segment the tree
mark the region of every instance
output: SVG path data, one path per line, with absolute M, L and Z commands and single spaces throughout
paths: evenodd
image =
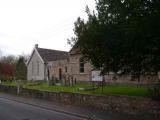
M 4 56 L 0 58 L 0 79 L 3 80 L 12 80 L 15 73 L 15 64 L 16 58 L 12 55 L 8 55 L 10 56 Z
M 76 37 L 72 37 L 69 43 L 76 43 L 75 46 L 79 48 L 80 51 L 87 60 L 90 60 L 93 65 L 97 68 L 102 70 L 102 75 L 111 71 L 117 74 L 131 74 L 139 78 L 142 74 L 157 74 L 158 71 L 160 71 L 160 10 L 160 0 L 114 0 L 116 1 L 108 0 L 96 0 L 96 12 L 91 13 L 89 9 L 86 9 L 88 15 L 88 19 L 89 20 L 85 21 L 79 17 L 75 23 L 74 31 Z
M 16 77 L 17 79 L 26 80 L 27 69 L 25 64 L 24 57 L 22 56 L 20 56 L 16 64 Z
M 7 80 L 11 80 L 14 74 L 15 70 L 13 65 L 8 63 L 4 63 L 0 62 L 0 79 Z

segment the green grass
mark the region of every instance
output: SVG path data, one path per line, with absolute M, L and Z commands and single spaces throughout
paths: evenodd
M 42 83 L 42 84 L 34 86 L 26 86 L 26 88 L 33 89 L 41 90 L 52 91 L 56 91 L 71 92 L 78 92 L 78 88 L 83 87 L 88 87 L 88 85 L 83 84 L 79 84 L 72 86 L 49 86 L 45 83 Z
M 120 95 L 135 96 L 144 96 L 142 97 L 148 96 L 148 91 L 147 87 L 143 87 L 129 86 L 121 86 L 117 85 L 119 86 L 115 85 L 114 86 L 112 85 L 108 85 L 110 86 L 105 86 L 103 89 L 103 93 L 102 92 L 102 88 L 100 88 L 94 91 L 89 91 L 86 93 L 92 94 L 111 94 Z
M 16 86 L 16 83 L 15 82 L 11 82 L 7 81 L 8 82 L 2 82 L 2 84 L 12 86 Z
M 115 95 L 119 95 L 136 96 L 141 96 L 145 97 L 148 96 L 149 92 L 148 94 L 148 89 L 147 87 L 139 86 L 135 86 L 119 85 L 110 85 L 104 86 L 103 90 L 103 94 L 102 92 L 102 88 L 100 86 L 98 89 L 90 91 L 79 91 L 79 88 L 82 88 L 91 87 L 91 85 L 81 84 L 77 84 L 73 86 L 49 86 L 45 83 L 37 84 L 28 83 L 24 85 L 24 88 L 26 88 L 40 90 L 51 91 L 55 91 L 72 92 L 77 92 L 87 94 L 105 95 L 108 94 Z M 6 82 L 2 84 L 13 86 L 16 86 L 16 83 L 15 82 L 9 83 L 11 82 Z

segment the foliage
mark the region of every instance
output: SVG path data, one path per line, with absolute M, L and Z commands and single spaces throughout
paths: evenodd
M 151 85 L 148 90 L 149 90 L 149 95 L 152 99 L 156 100 L 160 100 L 160 84 L 153 84 L 155 85 Z
M 16 76 L 17 79 L 22 79 L 22 80 L 26 79 L 26 66 L 24 62 L 24 60 L 25 56 L 21 56 L 17 57 L 10 55 L 8 56 L 4 56 L 1 58 L 0 59 L 0 79 L 3 80 L 14 80 Z
M 1 58 L 0 59 L 1 62 L 4 63 L 14 64 L 16 60 L 15 56 L 11 55 L 7 55 L 9 56 L 4 56 Z
M 24 62 L 24 57 L 20 56 L 16 64 L 16 77 L 17 79 L 26 80 L 27 68 Z
M 13 74 L 14 76 L 14 71 L 15 71 L 13 66 L 11 65 L 13 64 L 5 63 L 1 63 L 0 61 L 0 79 L 4 80 L 8 80 L 12 79 Z
M 10 56 L 4 56 L 0 58 L 0 79 L 3 80 L 12 80 L 15 73 L 15 64 L 16 58 L 12 55 L 8 55 Z
M 83 55 L 86 59 L 91 61 L 95 68 L 101 69 L 103 74 L 107 73 L 111 71 L 117 74 L 131 74 L 138 77 L 143 74 L 157 74 L 158 71 L 160 71 L 160 10 L 160 0 L 114 0 L 116 1 L 108 0 L 96 0 L 96 12 L 91 13 L 87 7 L 86 11 L 88 15 L 88 19 L 89 20 L 85 21 L 79 17 L 75 23 L 75 29 L 74 27 L 75 37 L 70 38 L 69 43 L 74 44 L 74 48 L 78 48 Z

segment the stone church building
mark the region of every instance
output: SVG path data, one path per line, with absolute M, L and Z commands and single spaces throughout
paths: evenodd
M 88 81 L 90 80 L 90 76 L 91 66 L 89 63 L 84 63 L 83 59 L 81 59 L 81 55 L 76 53 L 72 52 L 72 49 L 70 52 L 54 50 L 49 49 L 39 48 L 37 44 L 36 44 L 29 59 L 27 63 L 27 79 L 30 80 L 38 80 L 59 79 L 57 80 L 71 79 L 79 81 Z
M 55 50 L 40 48 L 39 49 L 38 44 L 36 44 L 27 63 L 27 79 L 30 80 L 52 80 L 52 79 L 56 80 L 60 80 L 64 81 L 69 80 L 73 80 L 79 82 L 87 82 L 91 81 L 91 74 L 93 69 L 92 65 L 88 62 L 84 62 L 84 61 L 81 56 L 82 55 L 78 53 L 74 47 L 68 52 L 64 51 Z M 133 80 L 130 75 L 116 76 L 116 78 L 114 74 L 110 73 L 109 75 L 105 75 L 104 78 L 105 82 L 112 83 L 137 83 L 137 80 Z M 153 83 L 158 82 L 158 76 L 151 76 L 147 75 L 141 77 L 141 83 Z

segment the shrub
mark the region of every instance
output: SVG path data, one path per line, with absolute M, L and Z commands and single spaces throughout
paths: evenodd
M 151 85 L 148 90 L 149 90 L 149 95 L 152 99 L 156 100 L 160 100 L 160 84 L 153 84 L 155 85 Z

